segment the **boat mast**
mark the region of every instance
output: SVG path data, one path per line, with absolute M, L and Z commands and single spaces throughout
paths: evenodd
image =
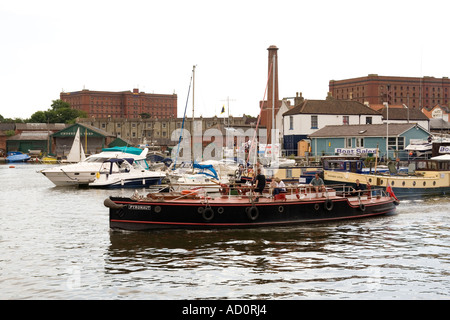
M 194 116 L 195 96 L 195 71 L 196 65 L 193 65 L 193 81 L 192 108 L 192 117 L 191 136 L 191 150 L 192 168 L 192 172 L 194 172 L 194 160 L 195 162 L 194 155 Z

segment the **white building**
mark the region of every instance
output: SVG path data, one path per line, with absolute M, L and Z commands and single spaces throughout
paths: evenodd
M 329 96 L 326 100 L 305 100 L 288 111 L 283 114 L 283 146 L 288 154 L 297 153 L 297 145 L 299 141 L 306 139 L 311 134 L 320 129 L 330 125 L 343 125 L 370 124 L 383 124 L 382 114 L 357 101 L 349 100 L 337 100 Z

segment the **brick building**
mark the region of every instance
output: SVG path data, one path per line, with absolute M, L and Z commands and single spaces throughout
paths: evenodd
M 145 113 L 149 114 L 154 118 L 160 118 L 177 117 L 177 94 L 150 94 L 143 92 L 139 92 L 139 89 L 133 89 L 133 91 L 113 92 L 103 91 L 91 91 L 84 88 L 82 91 L 70 92 L 60 92 L 60 99 L 70 104 L 73 109 L 81 110 L 87 113 L 90 118 L 138 118 L 140 114 Z
M 368 76 L 342 80 L 329 80 L 329 90 L 334 98 L 344 100 L 354 100 L 371 105 L 381 104 L 384 102 L 391 104 L 404 104 L 411 108 L 415 108 L 419 109 L 426 108 L 432 108 L 437 104 L 448 105 L 450 100 L 450 79 L 447 77 L 440 78 L 428 77 L 404 77 L 382 76 L 375 74 L 369 74 Z
M 171 117 L 165 117 L 157 119 L 152 118 L 148 119 L 136 118 L 94 118 L 81 118 L 76 121 L 80 124 L 93 126 L 100 129 L 118 138 L 128 141 L 134 145 L 145 144 L 161 146 L 172 146 L 178 144 L 178 138 L 172 141 L 172 133 L 177 129 L 181 129 L 183 124 L 183 118 Z M 234 117 L 230 116 L 227 118 L 210 117 L 206 118 L 200 117 L 195 119 L 196 121 L 201 120 L 203 133 L 208 129 L 221 125 L 222 127 L 226 126 L 242 128 L 250 128 L 255 126 L 256 119 L 245 115 L 242 117 Z M 192 133 L 192 118 L 185 118 L 184 128 Z

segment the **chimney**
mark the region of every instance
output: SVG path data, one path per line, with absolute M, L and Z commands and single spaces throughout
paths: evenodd
M 272 128 L 275 128 L 275 124 L 272 124 L 272 108 L 274 108 L 274 114 L 276 115 L 278 111 L 279 107 L 278 86 L 278 60 L 277 53 L 278 49 L 275 45 L 271 45 L 268 49 L 268 72 L 270 72 L 270 76 L 268 80 L 267 97 L 267 101 L 265 110 L 263 111 L 265 123 L 267 130 L 267 139 L 268 143 L 274 143 L 277 141 L 272 141 L 271 134 Z M 275 100 L 275 105 L 273 105 L 274 103 Z
M 294 99 L 294 106 L 297 106 L 301 104 L 304 100 L 303 95 L 302 97 L 302 92 L 296 92 L 296 97 Z

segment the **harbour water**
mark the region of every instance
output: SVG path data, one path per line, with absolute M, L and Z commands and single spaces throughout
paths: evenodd
M 445 197 L 401 202 L 395 215 L 368 219 L 287 227 L 246 230 L 130 232 L 110 231 L 107 211 L 102 202 L 110 195 L 130 195 L 134 190 L 103 190 L 68 188 L 57 188 L 38 171 L 51 165 L 14 164 L 14 168 L 4 164 L 0 166 L 0 299 L 148 299 L 155 300 L 238 299 L 281 300 L 314 299 L 450 299 L 450 199 Z

